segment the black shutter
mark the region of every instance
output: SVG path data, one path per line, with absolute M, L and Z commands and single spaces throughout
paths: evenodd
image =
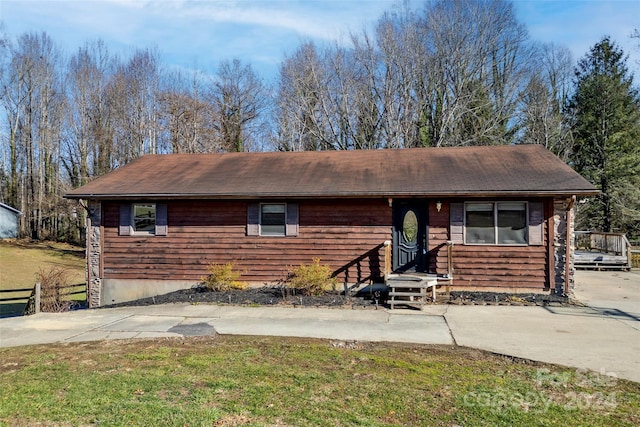
M 131 235 L 131 205 L 127 203 L 120 204 L 119 232 L 119 235 L 123 236 L 127 236 Z
M 297 236 L 299 227 L 299 211 L 297 203 L 288 203 L 286 206 L 286 219 L 285 236 Z
M 450 240 L 455 244 L 464 244 L 464 203 L 450 203 Z
M 544 204 L 541 202 L 529 202 L 529 214 L 528 237 L 528 241 L 529 245 L 543 245 L 544 239 Z
M 259 236 L 260 211 L 260 205 L 256 203 L 249 203 L 247 211 L 247 236 Z
M 166 236 L 168 233 L 168 223 L 167 204 L 163 203 L 157 203 L 156 206 L 156 220 L 155 235 L 160 236 Z

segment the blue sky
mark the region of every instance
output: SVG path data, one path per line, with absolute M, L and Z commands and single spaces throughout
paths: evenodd
M 279 64 L 285 53 L 291 53 L 302 40 L 345 42 L 350 32 L 358 32 L 371 26 L 381 14 L 397 5 L 395 0 L 157 0 L 0 0 L 0 18 L 9 34 L 15 36 L 28 31 L 45 31 L 69 55 L 87 41 L 102 39 L 112 52 L 126 56 L 136 48 L 157 46 L 163 64 L 181 68 L 197 68 L 206 72 L 214 72 L 220 60 L 237 58 L 250 65 L 269 82 L 276 75 Z M 610 35 L 628 54 L 630 68 L 639 75 L 640 50 L 629 37 L 634 28 L 640 29 L 640 1 L 541 1 L 516 1 L 515 5 L 518 18 L 526 24 L 532 39 L 566 45 L 573 52 L 574 60 L 580 59 L 604 34 Z M 412 5 L 420 7 L 423 1 L 410 0 Z

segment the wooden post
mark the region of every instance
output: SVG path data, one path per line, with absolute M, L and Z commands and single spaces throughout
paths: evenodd
M 40 313 L 41 309 L 41 283 L 37 282 L 35 285 L 34 309 L 35 314 Z
M 454 243 L 452 241 L 448 241 L 446 242 L 447 246 L 447 275 L 452 281 L 453 275 L 453 262 L 452 258 L 453 254 L 453 247 Z
M 629 272 L 633 266 L 633 256 L 631 243 L 629 241 L 626 236 L 626 234 L 622 234 L 622 246 L 624 247 L 623 251 L 626 252 L 627 260 L 627 266 Z
M 453 281 L 453 245 L 454 245 L 453 241 L 446 241 L 447 249 L 447 273 L 448 279 L 445 291 L 447 296 L 450 295 L 450 286 L 452 285 Z
M 391 272 L 392 271 L 392 267 L 391 262 L 392 262 L 391 255 L 391 241 L 387 239 L 384 243 L 384 272 L 385 280 Z
M 555 261 L 555 230 L 554 207 L 554 201 L 552 199 L 546 201 L 545 205 L 546 205 L 545 213 L 547 233 L 547 281 L 549 291 L 554 292 L 556 288 Z

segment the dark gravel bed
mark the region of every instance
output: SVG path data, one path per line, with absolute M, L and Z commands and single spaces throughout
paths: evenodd
M 355 294 L 347 295 L 343 292 L 328 292 L 319 296 L 314 296 L 295 294 L 290 290 L 282 287 L 266 287 L 226 291 L 210 291 L 202 287 L 181 290 L 162 295 L 111 305 L 104 307 L 139 306 L 179 303 L 272 306 L 277 305 L 311 307 L 349 307 L 362 308 L 382 306 L 386 305 L 387 295 L 384 290 L 371 291 L 367 288 Z M 571 304 L 567 297 L 545 294 L 521 294 L 478 292 L 462 292 L 456 291 L 447 296 L 443 294 L 438 295 L 438 301 L 434 304 L 475 305 L 566 305 Z
M 552 294 L 532 293 L 513 294 L 509 293 L 479 292 L 464 292 L 456 291 L 450 293 L 449 299 L 443 302 L 447 304 L 462 305 L 526 305 L 530 306 L 535 305 L 541 306 L 554 305 L 574 305 L 566 296 Z
M 132 306 L 143 306 L 174 303 L 193 303 L 266 306 L 271 305 L 305 306 L 314 307 L 320 306 L 327 307 L 358 306 L 362 307 L 375 306 L 375 301 L 368 296 L 362 295 L 345 296 L 343 292 L 328 292 L 319 296 L 314 296 L 294 294 L 284 288 L 270 287 L 251 288 L 244 290 L 216 291 L 210 291 L 204 288 L 197 287 L 181 290 L 153 297 L 111 305 L 107 307 Z

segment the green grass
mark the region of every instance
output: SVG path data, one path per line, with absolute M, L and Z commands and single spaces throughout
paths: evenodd
M 634 426 L 640 424 L 640 384 L 575 370 L 505 358 L 471 349 L 412 345 L 364 344 L 345 349 L 321 340 L 226 336 L 207 338 L 145 340 L 25 347 L 0 350 L 0 423 L 7 426 L 42 425 L 284 426 L 338 425 L 343 426 L 440 425 L 489 426 L 503 425 L 574 426 Z
M 15 241 L 0 241 L 0 290 L 23 289 L 34 287 L 36 275 L 40 269 L 46 270 L 57 267 L 68 271 L 71 283 L 84 283 L 85 278 L 84 249 L 66 244 L 51 242 L 33 242 L 21 240 Z M 0 304 L 0 315 L 22 311 L 30 292 L 20 293 L 0 293 L 0 298 L 7 297 L 25 297 L 23 301 Z M 84 300 L 84 296 L 76 297 Z

